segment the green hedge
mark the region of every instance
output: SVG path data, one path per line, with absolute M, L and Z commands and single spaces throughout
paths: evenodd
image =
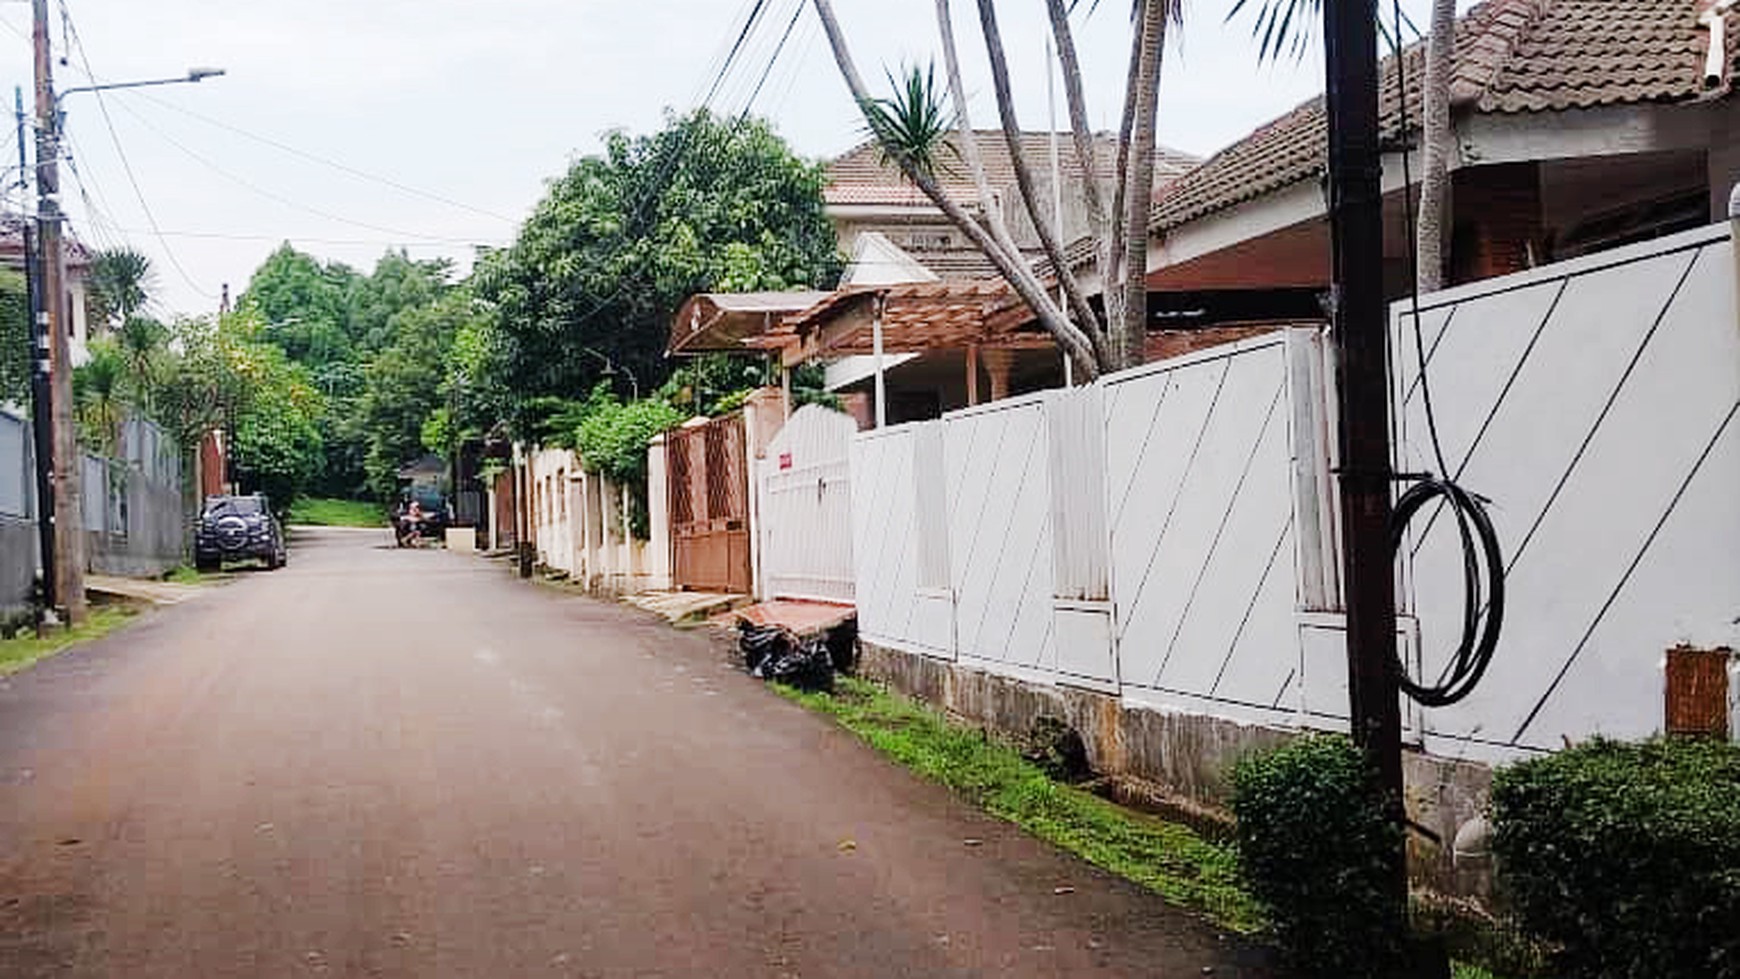
M 1559 947 L 1564 974 L 1595 979 L 1740 979 L 1740 747 L 1715 742 L 1675 740 L 1632 744 L 1598 741 L 1502 770 L 1496 777 L 1492 795 L 1495 852 L 1503 896 L 1527 929 Z
M 1282 952 L 1299 975 L 1310 977 L 1356 977 L 1394 974 L 1407 953 L 1405 912 L 1388 892 L 1402 847 L 1401 830 L 1384 816 L 1383 791 L 1376 772 L 1350 740 L 1337 734 L 1298 737 L 1276 750 L 1242 760 L 1233 770 L 1233 803 L 1242 868 L 1251 888 L 1266 908 Z

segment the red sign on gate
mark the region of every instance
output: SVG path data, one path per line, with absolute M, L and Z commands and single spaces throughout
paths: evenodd
M 793 468 L 793 454 L 789 452 L 782 452 L 779 456 L 779 469 L 782 471 Z

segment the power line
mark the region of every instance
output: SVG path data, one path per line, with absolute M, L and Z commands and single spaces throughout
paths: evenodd
M 159 225 L 144 196 L 125 150 L 116 132 L 101 91 L 94 91 L 94 95 L 107 130 L 125 174 L 143 213 L 171 265 L 190 288 L 205 299 L 217 299 L 216 295 L 202 288 L 184 268 L 164 237 L 158 229 Z M 87 78 L 96 78 L 76 27 L 72 22 L 65 0 L 61 0 L 61 11 L 64 25 L 70 33 Z M 50 120 L 49 124 L 57 129 L 62 128 L 58 120 Z
M 254 233 L 163 229 L 161 233 L 167 237 L 232 241 L 289 241 L 334 245 L 382 245 L 390 247 L 435 247 L 439 245 L 470 247 L 486 246 L 498 248 L 502 243 L 498 240 L 484 240 L 468 238 L 443 238 L 409 242 L 396 238 L 337 238 L 308 236 L 282 233 Z M 115 228 L 124 233 L 143 233 L 134 229 Z
M 325 219 L 401 238 L 435 241 L 451 240 L 436 236 L 373 224 L 327 211 L 274 192 L 228 170 L 164 132 L 135 110 L 122 103 L 122 107 L 135 116 L 147 129 L 172 146 L 215 173 L 253 193 L 291 208 Z
M 252 132 L 227 122 L 143 92 L 134 91 L 129 93 L 131 97 L 144 100 L 299 158 L 338 170 L 355 177 L 387 186 L 405 193 L 512 224 L 519 224 L 519 219 L 453 199 L 440 194 L 408 185 L 389 177 L 375 174 L 299 148 L 271 137 Z

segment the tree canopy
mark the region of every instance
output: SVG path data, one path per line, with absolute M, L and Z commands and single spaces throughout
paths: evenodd
M 822 167 L 798 159 L 763 120 L 721 119 L 699 110 L 670 118 L 664 130 L 650 136 L 609 135 L 604 154 L 580 159 L 548 189 L 512 246 L 485 258 L 476 274 L 479 295 L 495 305 L 500 336 L 494 378 L 519 405 L 539 396 L 577 397 L 605 378 L 606 362 L 631 372 L 644 391 L 653 389 L 669 372 L 662 354 L 671 318 L 687 295 L 708 290 L 748 291 L 832 286 L 841 266 L 833 230 L 824 213 Z

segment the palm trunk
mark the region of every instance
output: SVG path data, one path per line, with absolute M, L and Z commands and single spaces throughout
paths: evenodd
M 1450 214 L 1448 161 L 1452 150 L 1453 132 L 1450 115 L 1450 82 L 1453 71 L 1455 16 L 1455 0 L 1433 0 L 1423 94 L 1423 170 L 1419 204 L 1416 267 L 1417 286 L 1421 293 L 1436 291 L 1444 286 L 1445 258 L 1444 249 Z
M 1044 252 L 1051 262 L 1056 276 L 1063 288 L 1071 311 L 1091 336 L 1101 333 L 1098 316 L 1088 303 L 1086 296 L 1064 257 L 1062 247 L 1044 211 L 1021 145 L 1021 129 L 1013 104 L 1007 60 L 995 15 L 994 0 L 978 0 L 978 9 L 989 59 L 1000 120 L 1022 202 L 1034 227 Z
M 1101 368 L 1087 335 L 1069 321 L 1019 254 L 1010 254 L 986 230 L 947 195 L 933 178 L 914 169 L 907 159 L 897 158 L 902 170 L 932 201 L 994 264 L 1020 297 L 1033 310 L 1041 325 L 1060 345 L 1087 379 L 1098 377 Z M 873 102 L 857 70 L 829 0 L 813 0 L 813 5 L 823 26 L 839 69 L 861 111 Z
M 1110 324 L 1118 368 L 1138 365 L 1144 360 L 1147 322 L 1146 280 L 1157 122 L 1158 93 L 1167 23 L 1174 10 L 1174 0 L 1146 0 L 1140 4 L 1137 29 L 1138 41 L 1128 82 L 1133 119 L 1128 140 L 1128 163 L 1121 190 L 1123 213 L 1122 309 L 1120 322 Z

